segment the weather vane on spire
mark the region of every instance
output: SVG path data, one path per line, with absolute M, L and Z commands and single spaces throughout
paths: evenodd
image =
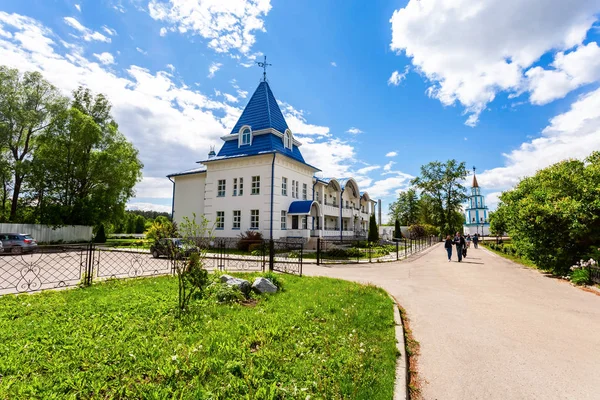
M 476 171 L 476 167 L 474 166 L 473 166 L 473 171 L 474 175 Z
M 263 81 L 267 82 L 266 81 L 266 71 L 268 66 L 272 66 L 272 64 L 268 64 L 266 54 L 264 57 L 264 61 L 262 62 L 256 62 L 256 63 L 259 67 L 263 68 Z

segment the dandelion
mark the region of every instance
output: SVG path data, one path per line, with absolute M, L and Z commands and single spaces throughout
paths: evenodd
M 178 357 L 176 356 L 178 355 L 174 355 L 172 356 L 171 357 L 172 361 L 176 361 Z
M 366 352 L 365 351 L 364 347 L 363 349 L 362 347 L 359 351 L 362 353 Z

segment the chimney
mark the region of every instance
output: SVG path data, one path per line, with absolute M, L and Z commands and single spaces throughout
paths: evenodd
M 210 150 L 208 154 L 208 158 L 210 159 L 215 157 L 216 155 L 216 154 L 214 150 L 214 146 L 211 146 Z

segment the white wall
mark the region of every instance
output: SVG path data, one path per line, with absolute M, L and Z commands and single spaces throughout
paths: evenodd
M 174 221 L 179 224 L 183 221 L 183 217 L 186 216 L 191 219 L 194 213 L 199 216 L 205 213 L 205 199 L 204 189 L 206 177 L 206 173 L 199 173 L 174 177 L 175 184 L 174 215 Z
M 70 242 L 86 242 L 91 240 L 93 235 L 91 226 L 67 226 L 54 229 L 48 226 L 36 224 L 20 224 L 2 223 L 0 226 L 0 233 L 20 233 L 29 234 L 38 242 L 43 242 L 45 243 L 57 241 Z

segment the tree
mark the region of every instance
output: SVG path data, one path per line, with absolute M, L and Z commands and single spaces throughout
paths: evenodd
M 506 211 L 506 207 L 501 207 L 499 206 L 497 210 L 493 212 L 490 212 L 489 216 L 490 226 L 490 234 L 497 236 L 503 236 L 507 230 Z
M 56 115 L 64 110 L 67 101 L 56 88 L 44 79 L 39 72 L 27 72 L 21 75 L 18 70 L 0 66 L 0 150 L 7 151 L 9 166 L 12 176 L 11 188 L 12 194 L 9 221 L 16 221 L 19 202 L 24 181 L 32 166 L 32 154 L 36 148 L 38 136 L 44 133 L 51 123 Z M 4 187 L 5 197 L 8 186 L 5 179 Z
M 368 237 L 368 241 L 371 242 L 378 242 L 379 240 L 379 233 L 377 224 L 375 214 L 371 214 L 370 219 Z
M 103 224 L 100 224 L 100 225 L 94 239 L 95 244 L 96 243 L 106 243 L 106 238 L 105 229 Z
M 156 241 L 162 238 L 173 238 L 178 236 L 178 232 L 176 224 L 163 217 L 158 217 L 152 224 L 146 233 L 146 238 L 153 241 Z
M 110 115 L 110 104 L 104 96 L 98 95 L 94 97 L 88 89 L 80 88 L 73 93 L 74 98 L 71 107 L 58 115 L 39 139 L 39 146 L 35 155 L 39 172 L 32 183 L 34 200 L 39 210 L 39 222 L 56 225 L 92 225 L 113 220 L 116 215 L 121 215 L 127 201 L 134 194 L 133 187 L 141 178 L 142 165 L 138 158 L 138 152 L 118 130 L 118 127 Z
M 145 225 L 146 221 L 144 217 L 140 215 L 136 215 L 135 218 L 135 233 L 140 234 L 144 233 L 145 229 Z
M 399 220 L 401 225 L 406 226 L 418 223 L 419 219 L 419 200 L 416 191 L 412 188 L 399 193 L 396 201 L 390 204 L 390 218 L 394 220 Z
M 496 230 L 498 225 L 505 224 L 507 233 L 511 236 L 514 245 L 518 252 L 541 268 L 548 269 L 559 274 L 567 273 L 570 267 L 581 259 L 587 259 L 600 242 L 600 164 L 600 152 L 594 152 L 585 161 L 577 160 L 566 160 L 539 171 L 533 176 L 521 180 L 515 188 L 500 195 L 500 203 L 492 218 Z
M 394 235 L 395 239 L 402 239 L 402 236 L 400 223 L 398 219 L 395 220 L 395 224 Z
M 458 221 L 457 214 L 459 214 L 462 203 L 467 199 L 466 189 L 461 182 L 465 180 L 467 174 L 465 163 L 453 159 L 442 163 L 438 161 L 431 162 L 421 167 L 421 175 L 410 182 L 423 192 L 431 197 L 431 203 L 433 211 L 436 216 L 436 224 L 442 232 L 451 233 L 456 227 Z M 462 215 L 460 219 L 462 222 Z

